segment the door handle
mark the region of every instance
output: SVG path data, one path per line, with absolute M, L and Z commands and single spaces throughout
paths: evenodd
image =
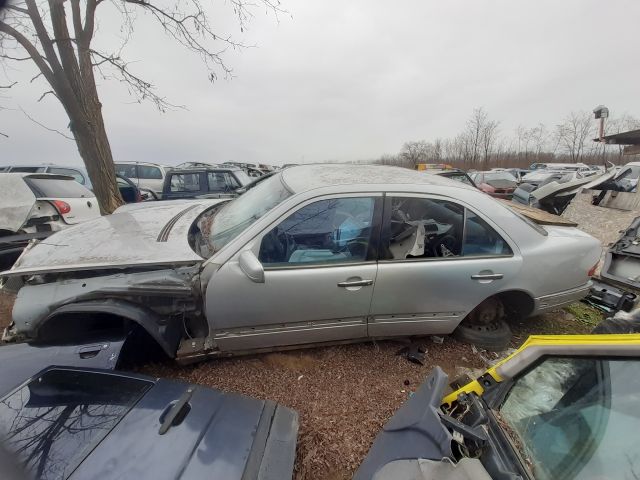
M 365 286 L 369 286 L 373 284 L 373 280 L 364 279 L 366 280 L 346 281 L 337 283 L 338 288 L 339 287 L 352 287 Z
M 493 280 L 502 279 L 504 275 L 500 273 L 493 273 L 489 274 L 489 273 L 485 274 L 479 273 L 480 274 L 471 275 L 471 279 L 478 280 Z

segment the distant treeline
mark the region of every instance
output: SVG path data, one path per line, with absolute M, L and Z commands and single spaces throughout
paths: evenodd
M 593 141 L 598 135 L 598 123 L 591 112 L 571 112 L 561 123 L 549 127 L 542 123 L 532 127 L 521 126 L 509 134 L 502 134 L 499 122 L 491 119 L 483 108 L 476 108 L 461 133 L 452 138 L 438 138 L 432 141 L 423 140 L 406 142 L 397 154 L 380 156 L 376 163 L 414 168 L 417 163 L 446 163 L 458 168 L 482 170 L 497 167 L 514 167 L 527 168 L 533 163 L 561 162 L 570 163 L 602 164 L 606 160 L 616 164 L 624 164 L 631 159 L 622 155 L 623 146 L 607 145 Z M 640 128 L 640 121 L 626 114 L 620 117 L 607 119 L 605 126 L 605 135 L 623 132 Z

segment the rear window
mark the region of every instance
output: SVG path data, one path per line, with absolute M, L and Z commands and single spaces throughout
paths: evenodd
M 143 179 L 163 179 L 161 170 L 157 167 L 141 165 L 138 165 L 138 178 Z
M 31 189 L 37 198 L 79 198 L 92 197 L 93 193 L 85 187 L 74 180 L 70 180 L 51 178 L 39 178 L 25 177 L 24 180 Z
M 53 167 L 48 170 L 48 173 L 58 174 L 72 176 L 79 184 L 85 185 L 86 181 L 84 175 L 77 170 L 64 168 Z
M 45 480 L 67 478 L 84 459 L 111 431 L 154 383 L 148 381 L 111 374 L 90 372 L 67 369 L 51 369 L 17 390 L 0 400 L 0 439 L 4 448 L 13 454 L 30 473 L 32 477 Z

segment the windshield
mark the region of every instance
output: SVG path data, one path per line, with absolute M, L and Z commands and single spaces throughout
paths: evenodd
M 515 182 L 517 181 L 515 177 L 510 173 L 505 171 L 494 171 L 490 172 L 486 172 L 482 175 L 484 176 L 484 181 L 501 180 L 505 180 Z
M 281 174 L 277 174 L 261 182 L 239 197 L 221 206 L 216 206 L 200 215 L 195 221 L 190 233 L 190 241 L 195 251 L 204 258 L 208 258 L 218 251 L 256 221 L 291 195 L 290 191 L 285 187 L 281 179 Z
M 635 374 L 640 362 L 636 359 L 548 358 L 517 380 L 500 409 L 499 414 L 515 444 L 537 480 L 566 479 L 582 479 L 587 480 L 639 478 L 640 447 L 637 441 L 637 433 L 640 429 L 640 414 L 636 408 L 640 399 L 640 378 Z

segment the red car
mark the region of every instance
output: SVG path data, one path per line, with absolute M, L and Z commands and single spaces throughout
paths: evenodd
M 515 190 L 517 187 L 517 180 L 511 173 L 504 171 L 485 171 L 481 172 L 476 172 L 471 175 L 472 180 L 480 190 L 496 198 L 511 199 Z

